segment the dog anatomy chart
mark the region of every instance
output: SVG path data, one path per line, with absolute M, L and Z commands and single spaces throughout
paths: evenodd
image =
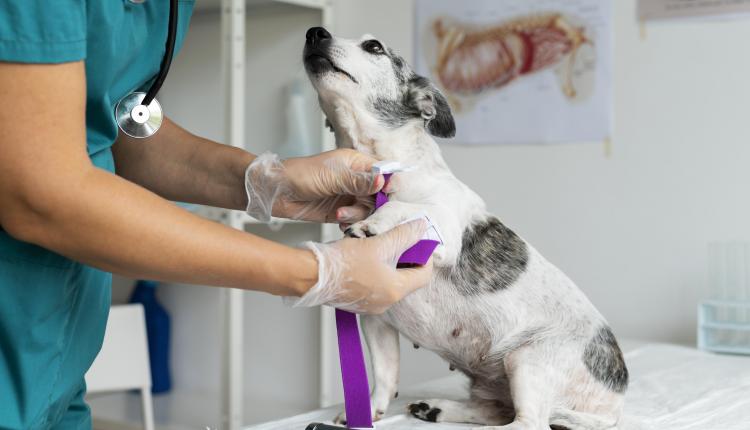
M 416 0 L 416 70 L 430 78 L 448 98 L 457 121 L 457 142 L 468 144 L 582 142 L 601 142 L 611 137 L 612 119 L 612 35 L 611 0 L 426 0 Z
M 704 16 L 713 17 L 724 17 L 728 16 L 743 17 L 750 17 L 750 0 L 639 0 L 638 9 L 639 15 L 641 20 L 651 20 L 675 18 L 691 18 Z

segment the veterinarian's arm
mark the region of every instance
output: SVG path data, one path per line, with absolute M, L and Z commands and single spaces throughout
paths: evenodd
M 241 149 L 221 144 L 193 135 L 180 127 L 169 119 L 165 118 L 161 128 L 155 135 L 147 139 L 133 138 L 121 133 L 112 149 L 118 175 L 146 188 L 167 199 L 230 209 L 244 209 L 247 204 L 247 198 L 244 186 L 244 172 L 248 165 L 255 159 L 255 155 Z
M 303 296 L 318 280 L 318 275 L 327 265 L 318 264 L 312 251 L 291 248 L 197 217 L 141 187 L 94 166 L 86 153 L 85 102 L 86 86 L 83 62 L 49 65 L 10 64 L 0 62 L 0 100 L 14 100 L 0 104 L 0 225 L 10 236 L 105 270 L 138 278 L 259 290 L 286 296 Z M 344 243 L 337 257 L 342 261 L 366 261 L 375 268 L 379 278 L 358 276 L 357 266 L 339 272 L 335 278 L 345 292 L 351 290 L 355 279 L 357 291 L 394 290 L 385 295 L 385 303 L 392 303 L 416 287 L 427 283 L 429 270 L 395 271 L 395 262 L 384 261 L 381 255 L 394 254 L 401 244 L 417 239 L 406 233 L 407 239 L 390 241 L 383 239 L 353 239 Z
M 249 204 L 245 186 L 245 171 L 257 156 L 241 149 L 221 144 L 193 135 L 166 118 L 161 129 L 149 139 L 137 139 L 121 134 L 113 148 L 117 174 L 170 200 L 234 209 L 245 210 Z M 370 208 L 357 202 L 357 198 L 372 195 L 382 187 L 383 179 L 370 174 L 371 165 L 375 160 L 359 152 L 348 150 L 336 150 L 310 157 L 293 158 L 278 164 L 279 168 L 266 164 L 274 169 L 273 181 L 269 182 L 268 175 L 259 182 L 265 186 L 282 187 L 259 191 L 260 200 L 271 200 L 273 215 L 279 217 L 303 219 L 321 222 L 350 222 L 362 219 L 369 214 Z M 271 199 L 268 193 L 273 193 L 276 198 Z
M 56 65 L 35 65 L 0 63 L 0 100 L 14 100 L 0 104 L 0 224 L 5 231 L 17 239 L 39 245 L 68 257 L 105 270 L 134 277 L 186 283 L 226 286 L 261 290 L 280 295 L 300 295 L 312 286 L 317 278 L 317 263 L 312 252 L 287 247 L 195 216 L 139 186 L 93 166 L 86 152 L 85 103 L 86 88 L 83 62 Z

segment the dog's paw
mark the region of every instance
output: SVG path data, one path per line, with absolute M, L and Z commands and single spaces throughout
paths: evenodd
M 348 227 L 344 232 L 345 236 L 351 237 L 362 238 L 374 236 L 376 233 L 371 231 L 371 227 L 367 220 L 357 222 Z
M 334 424 L 341 425 L 347 425 L 346 415 L 345 411 L 340 412 L 333 421 Z M 372 421 L 375 422 L 380 420 L 384 415 L 386 411 L 375 409 L 373 412 Z
M 345 426 L 347 422 L 346 419 L 346 413 L 343 411 L 340 413 L 334 418 L 333 423 L 337 425 L 343 425 Z
M 371 218 L 355 223 L 345 230 L 344 232 L 346 236 L 360 238 L 371 237 L 386 232 L 394 227 L 399 223 L 389 223 L 384 220 L 371 217 Z
M 421 420 L 431 422 L 440 422 L 440 415 L 442 411 L 440 408 L 430 406 L 426 401 L 420 401 L 416 403 L 411 403 L 407 405 L 407 409 L 410 414 L 415 417 Z

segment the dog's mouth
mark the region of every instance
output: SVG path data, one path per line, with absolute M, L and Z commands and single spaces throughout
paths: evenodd
M 358 81 L 349 73 L 335 65 L 331 59 L 319 52 L 314 52 L 305 56 L 304 61 L 307 68 L 313 73 L 321 73 L 327 71 L 333 71 L 342 74 L 358 85 Z

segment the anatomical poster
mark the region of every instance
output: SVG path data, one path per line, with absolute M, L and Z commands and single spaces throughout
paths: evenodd
M 675 18 L 719 17 L 735 17 L 739 16 L 746 17 L 750 16 L 750 0 L 639 0 L 638 9 L 639 15 L 642 20 L 653 20 Z
M 456 143 L 475 144 L 583 142 L 603 142 L 611 136 L 612 122 L 612 31 L 611 0 L 417 0 L 415 19 L 415 65 L 417 72 L 430 78 L 446 96 L 456 119 L 457 129 Z

